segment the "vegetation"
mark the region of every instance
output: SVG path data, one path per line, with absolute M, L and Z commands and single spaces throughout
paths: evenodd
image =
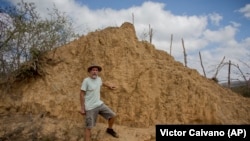
M 232 90 L 233 91 L 244 96 L 245 97 L 249 97 L 250 99 L 250 87 L 246 86 L 238 86 L 240 87 L 235 87 L 231 88 Z
M 0 82 L 4 82 L 8 80 L 12 77 L 20 77 L 22 78 L 39 75 L 42 75 L 41 66 L 41 57 L 44 53 L 67 43 L 77 36 L 73 31 L 71 19 L 54 7 L 51 11 L 48 9 L 48 18 L 44 18 L 40 17 L 36 10 L 36 7 L 34 3 L 27 3 L 22 1 L 16 6 L 0 7 L 0 72 Z

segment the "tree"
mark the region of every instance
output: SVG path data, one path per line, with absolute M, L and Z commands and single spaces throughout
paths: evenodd
M 49 12 L 48 16 L 51 18 L 42 19 L 36 11 L 36 7 L 34 3 L 27 3 L 22 1 L 16 6 L 11 6 L 3 8 L 0 8 L 0 57 L 0 79 L 6 78 L 13 72 L 21 68 L 22 63 L 30 61 L 37 62 L 42 54 L 59 46 L 66 44 L 77 36 L 73 31 L 71 19 L 64 14 L 66 13 L 62 13 L 55 7 Z

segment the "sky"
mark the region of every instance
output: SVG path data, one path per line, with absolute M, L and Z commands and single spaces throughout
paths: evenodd
M 225 57 L 224 63 L 230 61 L 234 64 L 239 66 L 241 70 L 248 79 L 250 78 L 250 0 L 150 0 L 74 0 L 23 0 L 26 2 L 34 2 L 40 15 L 45 18 L 47 15 L 47 8 L 52 9 L 54 5 L 61 11 L 66 13 L 73 21 L 73 25 L 75 32 L 81 35 L 85 35 L 89 32 L 105 28 L 110 26 L 119 27 L 125 22 L 134 22 L 136 33 L 139 40 L 148 40 L 144 33 L 148 33 L 149 25 L 153 30 L 153 36 L 152 43 L 156 49 L 163 50 L 170 54 L 170 45 L 171 35 L 173 35 L 173 40 L 171 54 L 175 60 L 184 63 L 184 59 L 182 43 L 183 39 L 187 56 L 187 66 L 198 71 L 202 76 L 203 74 L 199 56 L 199 52 L 201 53 L 203 65 L 208 78 L 214 76 L 217 67 L 223 58 Z M 219 71 L 218 78 L 220 82 L 226 81 L 228 76 L 228 66 L 226 65 Z M 236 79 L 243 80 L 238 69 L 234 65 L 231 69 L 231 78 Z M 15 5 L 22 0 L 0 0 L 2 6 L 9 4 Z

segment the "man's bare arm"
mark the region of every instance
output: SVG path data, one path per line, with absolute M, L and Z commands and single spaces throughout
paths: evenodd
M 103 83 L 103 86 L 107 87 L 111 89 L 115 89 L 116 87 L 114 85 L 107 83 Z
M 85 93 L 82 89 L 80 92 L 80 100 L 81 108 L 80 112 L 81 114 L 85 114 L 86 113 L 85 110 L 85 98 L 84 97 Z

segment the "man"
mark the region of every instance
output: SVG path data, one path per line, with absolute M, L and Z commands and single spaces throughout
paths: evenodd
M 102 69 L 100 66 L 96 65 L 92 65 L 88 67 L 89 77 L 85 78 L 82 83 L 80 94 L 80 100 L 81 108 L 80 112 L 82 115 L 86 115 L 85 121 L 86 125 L 85 134 L 85 141 L 90 141 L 91 135 L 91 128 L 95 126 L 98 114 L 99 114 L 103 117 L 108 120 L 108 127 L 106 131 L 108 133 L 114 137 L 118 137 L 118 134 L 113 130 L 112 126 L 113 126 L 116 114 L 106 105 L 104 103 L 100 98 L 100 93 L 101 87 L 102 85 L 107 87 L 111 89 L 115 89 L 115 87 L 111 85 L 105 84 L 107 83 L 102 83 L 102 79 L 98 75 L 99 71 L 100 73 Z

